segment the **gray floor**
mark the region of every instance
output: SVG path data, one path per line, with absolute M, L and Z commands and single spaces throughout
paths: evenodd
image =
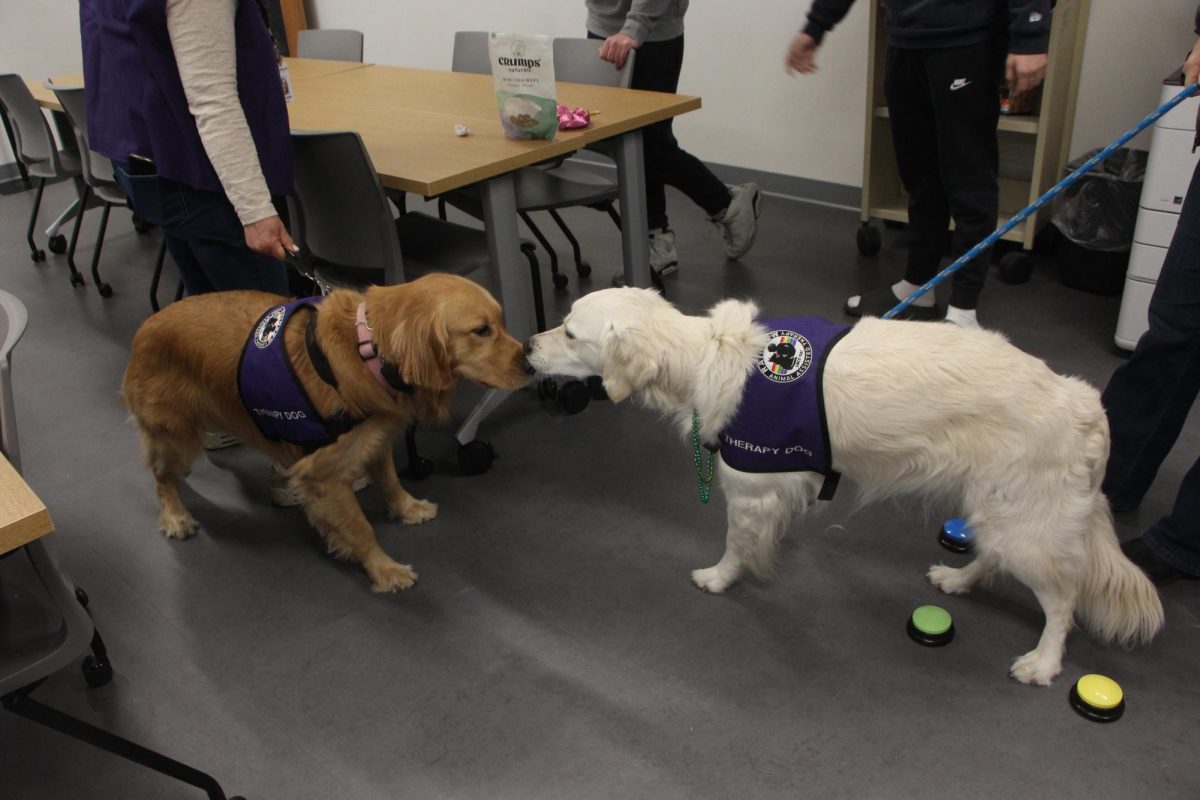
M 154 493 L 117 394 L 131 335 L 148 311 L 146 291 L 158 234 L 134 234 L 127 213 L 114 211 L 103 263 L 114 297 L 69 286 L 63 256 L 34 267 L 21 239 L 33 193 L 0 197 L 0 283 L 30 307 L 30 329 L 17 354 L 16 395 L 27 478 L 52 509 L 63 565 L 88 592 L 117 673 L 109 687 L 88 689 L 75 668 L 52 677 L 38 694 L 42 700 L 212 772 L 230 792 L 253 798 L 1063 798 L 1200 797 L 1195 739 L 1200 711 L 1200 582 L 1164 589 L 1167 629 L 1152 646 L 1131 652 L 1104 648 L 1080 631 L 1071 636 L 1063 674 L 1049 690 L 1024 687 L 1006 677 L 1011 659 L 1034 646 L 1042 621 L 1032 594 L 1010 581 L 968 597 L 940 597 L 923 578 L 930 562 L 961 562 L 934 543 L 937 515 L 908 502 L 852 510 L 844 498 L 802 529 L 794 529 L 776 581 L 741 584 L 720 598 L 691 587 L 688 570 L 715 562 L 723 546 L 723 506 L 699 504 L 689 450 L 653 414 L 627 405 L 595 404 L 580 416 L 553 415 L 528 392 L 508 403 L 485 430 L 501 457 L 491 473 L 470 479 L 455 474 L 449 433 L 423 430 L 422 445 L 440 469 L 413 492 L 441 503 L 439 520 L 410 530 L 388 522 L 370 489 L 362 497 L 386 549 L 421 572 L 418 588 L 398 596 L 374 596 L 360 570 L 328 558 L 300 513 L 267 504 L 266 460 L 235 448 L 197 463 L 184 498 L 204 529 L 190 542 L 169 542 L 155 531 Z M 844 296 L 895 276 L 903 261 L 902 232 L 886 231 L 882 256 L 864 259 L 855 250 L 856 213 L 768 198 L 758 245 L 740 266 L 723 262 L 716 233 L 681 195 L 671 195 L 683 269 L 668 281 L 672 299 L 692 311 L 730 294 L 756 297 L 765 311 L 839 315 Z M 1056 368 L 1102 385 L 1121 360 L 1111 342 L 1119 301 L 1066 289 L 1045 261 L 1026 286 L 988 285 L 980 318 Z M 6 798 L 171 798 L 195 796 L 172 782 L 10 715 L 0 713 L 0 795 Z M 1111 675 L 1127 690 L 1128 712 L 1116 725 L 1089 724 L 1067 707 L 1067 687 L 1087 671 Z M 1119 521 L 1122 537 L 1133 536 L 1167 509 L 1189 459 L 1200 449 L 1200 420 L 1195 415 L 1140 513 Z M 595 268 L 594 289 L 618 270 L 619 238 L 603 214 L 570 212 Z M 945 649 L 923 649 L 905 637 L 904 620 L 913 607 L 933 601 L 953 613 L 959 637 Z M 69 185 L 47 189 L 47 208 L 66 204 Z M 553 296 L 560 312 L 582 287 L 573 275 L 569 291 Z

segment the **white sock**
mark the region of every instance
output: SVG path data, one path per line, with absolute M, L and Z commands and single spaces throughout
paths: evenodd
M 902 300 L 917 291 L 921 285 L 911 283 L 906 280 L 901 280 L 892 286 L 893 293 Z M 931 290 L 915 300 L 911 305 L 921 307 L 933 307 L 936 299 L 934 294 Z
M 905 280 L 901 280 L 890 287 L 898 300 L 903 300 L 921 287 Z M 920 307 L 934 307 L 936 300 L 934 293 L 930 291 L 913 301 L 912 305 Z M 861 302 L 861 295 L 854 295 L 847 299 L 847 307 L 852 309 L 857 308 Z
M 952 306 L 948 306 L 944 321 L 951 322 L 963 328 L 980 328 L 977 318 L 975 309 L 964 309 Z

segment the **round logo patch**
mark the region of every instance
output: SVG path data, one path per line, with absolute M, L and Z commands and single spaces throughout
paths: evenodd
M 280 325 L 285 313 L 285 309 L 282 305 L 271 310 L 258 324 L 254 333 L 254 344 L 260 349 L 266 349 L 279 333 Z
M 805 337 L 794 331 L 784 329 L 772 331 L 768 334 L 768 340 L 756 364 L 760 372 L 769 380 L 779 383 L 789 383 L 802 377 L 812 363 L 813 347 Z

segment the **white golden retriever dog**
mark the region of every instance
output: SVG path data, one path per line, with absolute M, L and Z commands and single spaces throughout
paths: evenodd
M 831 349 L 824 368 L 824 398 L 833 469 L 855 482 L 863 502 L 898 494 L 913 494 L 954 504 L 974 529 L 975 560 L 961 569 L 936 564 L 927 571 L 930 581 L 943 592 L 960 594 L 999 570 L 1010 573 L 1034 591 L 1047 621 L 1036 648 L 1015 660 L 1010 674 L 1021 683 L 1047 685 L 1059 672 L 1074 612 L 1100 639 L 1128 646 L 1149 641 L 1163 626 L 1163 611 L 1154 585 L 1121 553 L 1101 486 L 1109 445 L 1107 421 L 1096 390 L 1081 380 L 1060 376 L 995 333 L 944 324 L 865 318 Z M 756 322 L 756 305 L 726 299 L 704 316 L 686 316 L 652 290 L 626 288 L 597 291 L 576 301 L 561 326 L 531 338 L 529 361 L 541 373 L 577 377 L 599 374 L 612 401 L 634 396 L 647 406 L 671 414 L 683 435 L 690 437 L 694 410 L 698 413 L 701 441 L 714 442 L 738 410 L 743 388 L 767 346 L 767 330 Z M 692 572 L 693 582 L 708 592 L 721 593 L 748 570 L 762 577 L 770 573 L 778 544 L 791 518 L 813 508 L 824 477 L 814 472 L 753 473 L 733 470 L 721 461 L 718 476 L 728 502 L 726 552 L 716 565 Z

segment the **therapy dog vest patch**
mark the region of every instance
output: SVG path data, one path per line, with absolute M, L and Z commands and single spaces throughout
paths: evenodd
M 239 394 L 243 404 L 261 433 L 268 439 L 314 448 L 333 442 L 342 431 L 333 431 L 318 413 L 295 373 L 286 349 L 284 331 L 294 312 L 304 306 L 316 310 L 323 297 L 309 297 L 270 308 L 257 321 L 242 351 L 237 377 Z
M 788 317 L 757 320 L 768 329 L 767 342 L 755 362 L 746 382 L 741 403 L 735 417 L 719 434 L 719 449 L 725 464 L 736 470 L 754 473 L 808 471 L 834 476 L 823 399 L 822 378 L 827 354 L 848 330 L 847 326 L 812 317 Z M 826 488 L 831 496 L 835 481 L 827 481 Z

